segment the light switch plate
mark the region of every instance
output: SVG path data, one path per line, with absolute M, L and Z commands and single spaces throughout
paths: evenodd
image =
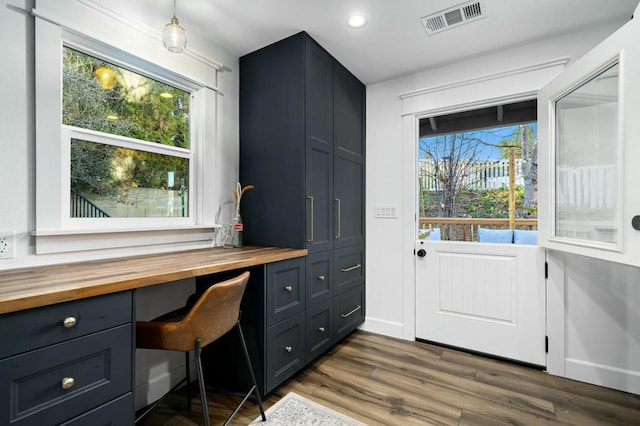
M 398 206 L 394 204 L 375 204 L 375 218 L 394 218 L 394 219 L 398 218 Z

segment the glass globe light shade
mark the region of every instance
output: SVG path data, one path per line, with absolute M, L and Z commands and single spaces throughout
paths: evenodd
M 174 53 L 182 53 L 186 49 L 187 43 L 186 32 L 183 27 L 180 26 L 177 18 L 174 16 L 168 24 L 164 27 L 163 34 L 163 42 L 165 47 L 170 51 Z

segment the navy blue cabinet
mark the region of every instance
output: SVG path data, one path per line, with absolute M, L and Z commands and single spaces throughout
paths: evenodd
M 7 314 L 0 316 L 0 338 L 3 343 L 0 353 L 0 424 L 23 425 L 67 424 L 80 425 L 87 424 L 133 424 L 134 407 L 132 378 L 134 350 L 132 325 L 133 317 L 132 292 L 128 291 Z
M 240 58 L 240 180 L 243 185 L 252 184 L 257 187 L 242 203 L 246 244 L 305 248 L 310 252 L 303 266 L 301 288 L 283 292 L 279 286 L 272 295 L 267 287 L 267 324 L 248 324 L 258 340 L 266 342 L 265 356 L 254 354 L 259 370 L 267 371 L 267 393 L 290 375 L 321 354 L 364 321 L 365 243 L 364 207 L 365 203 L 365 86 L 306 33 L 302 32 Z M 294 350 L 283 353 L 281 347 L 269 348 L 270 342 L 289 339 L 306 348 L 304 356 Z M 287 365 L 286 373 L 277 377 L 272 374 Z M 280 303 L 284 307 L 276 312 L 270 308 Z
M 365 86 L 304 32 L 286 39 L 240 58 L 240 177 L 242 184 L 256 184 L 256 191 L 243 200 L 242 213 L 245 227 L 244 238 L 248 244 L 273 245 L 307 249 L 313 253 L 364 243 L 365 109 Z

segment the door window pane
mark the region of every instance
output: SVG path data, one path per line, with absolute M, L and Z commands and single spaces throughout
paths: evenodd
M 418 232 L 418 239 L 537 244 L 537 127 L 535 122 L 475 129 L 424 137 L 419 140 L 418 165 L 419 186 L 418 203 L 420 222 Z M 430 119 L 432 130 L 438 129 L 439 121 Z M 448 124 L 442 119 L 442 128 Z M 473 123 L 478 124 L 477 118 Z
M 555 153 L 555 236 L 604 243 L 617 244 L 619 239 L 618 231 L 619 203 L 619 172 L 618 95 L 619 65 L 615 64 L 555 102 L 556 126 Z

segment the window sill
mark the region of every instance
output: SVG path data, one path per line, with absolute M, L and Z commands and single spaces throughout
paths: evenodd
M 66 253 L 83 251 L 147 247 L 178 246 L 196 244 L 211 243 L 215 234 L 215 230 L 220 225 L 195 225 L 191 226 L 182 226 L 155 228 L 118 229 L 53 230 L 38 230 L 31 233 L 36 238 L 36 254 Z

